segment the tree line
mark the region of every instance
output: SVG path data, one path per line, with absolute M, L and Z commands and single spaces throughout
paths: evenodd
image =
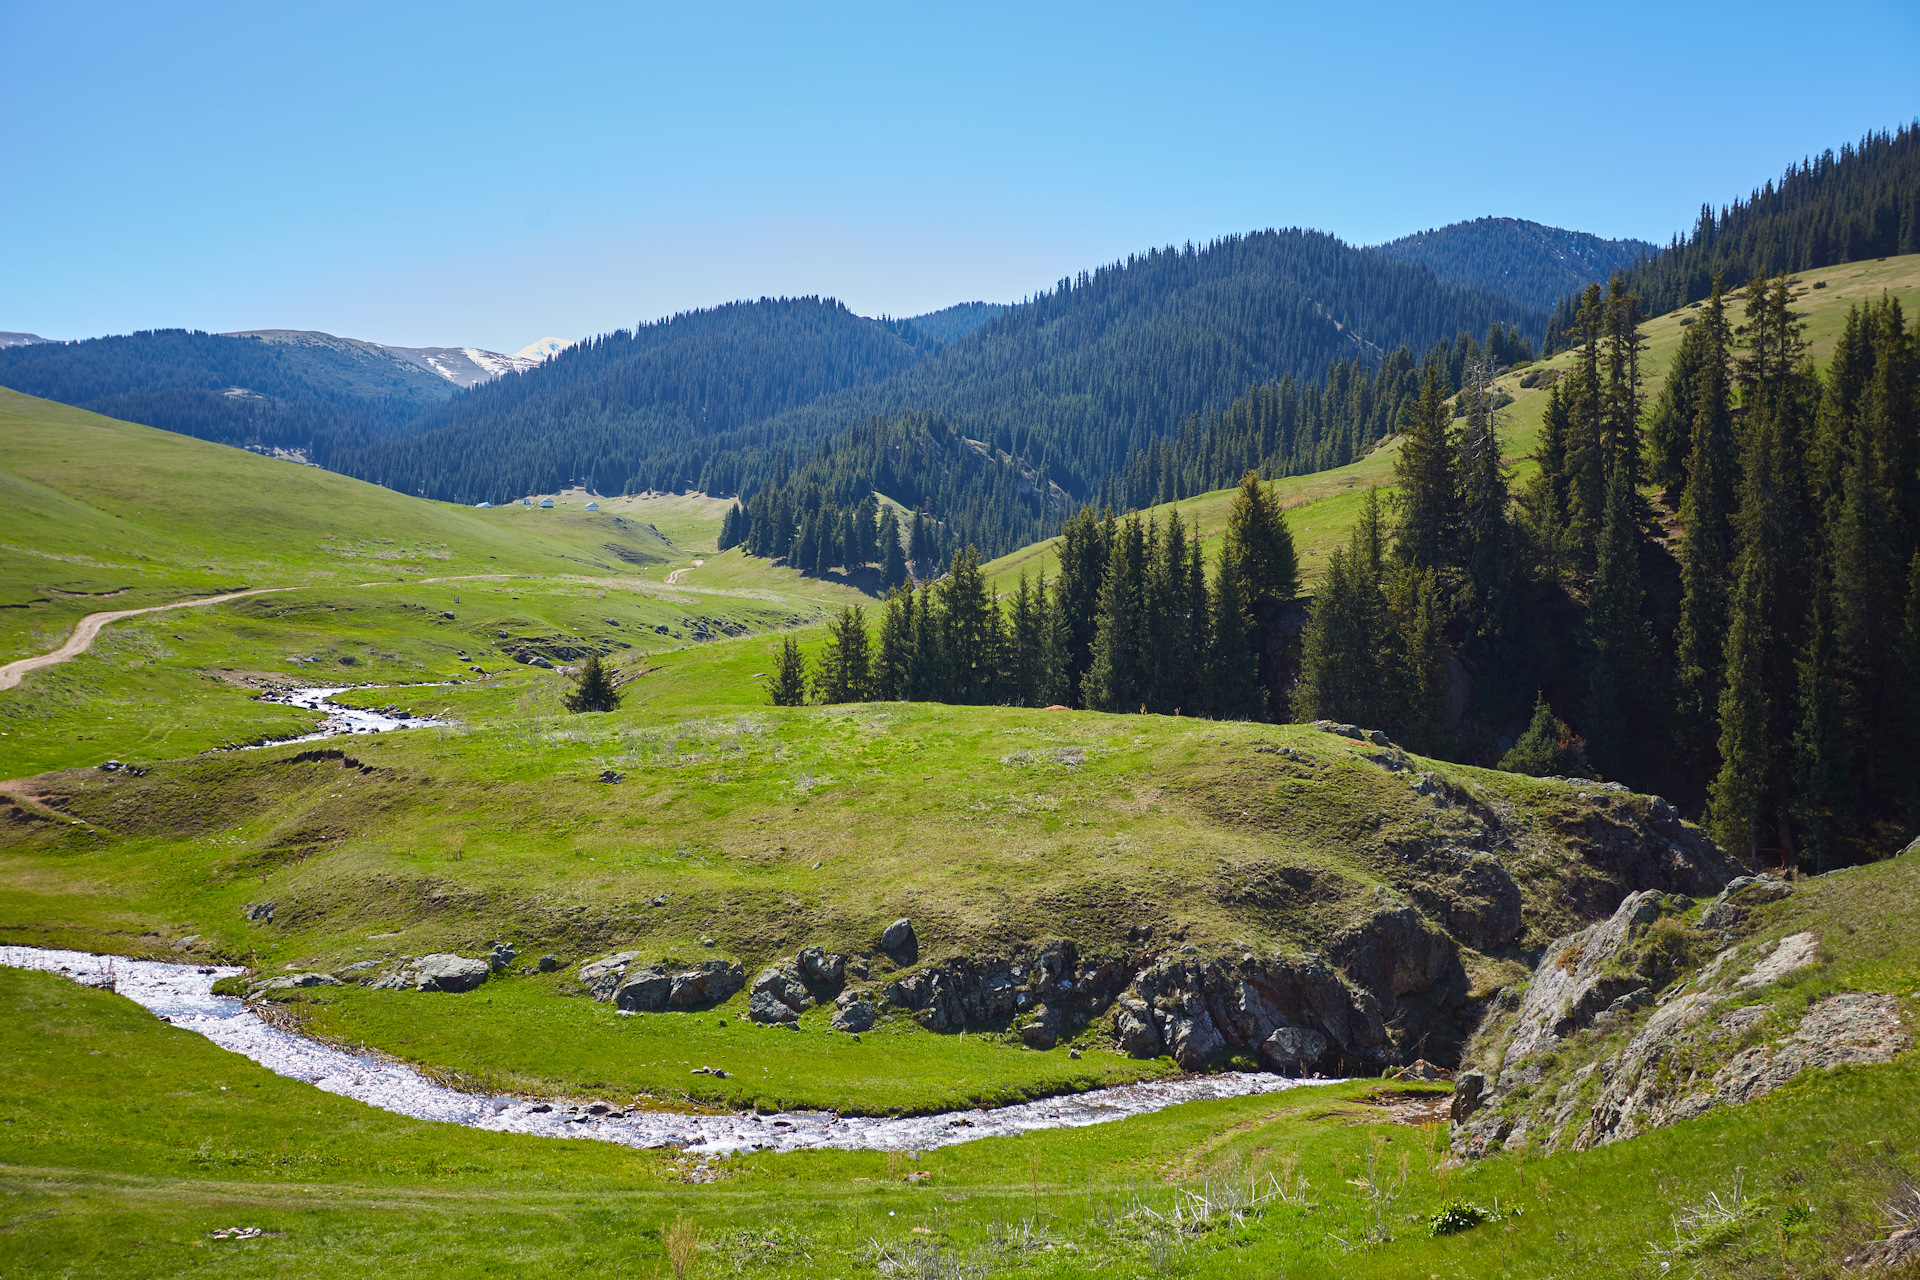
M 1627 289 L 1641 297 L 1651 312 L 1658 315 L 1707 298 L 1717 277 L 1727 289 L 1739 289 L 1754 280 L 1864 260 L 1920 252 L 1920 123 L 1868 134 L 1859 142 L 1788 167 L 1778 183 L 1771 182 L 1719 211 L 1703 205 L 1692 233 L 1674 237 L 1665 249 L 1625 270 Z M 1584 295 L 1577 290 L 1561 298 L 1548 328 L 1550 352 L 1565 349 Z
M 787 637 L 769 687 L 773 703 L 913 700 L 975 705 L 1053 706 L 1240 719 L 1266 719 L 1270 705 L 1262 668 L 1264 623 L 1298 592 L 1297 556 L 1286 523 L 1269 489 L 1249 473 L 1235 497 L 1210 581 L 1197 531 L 1187 530 L 1178 513 L 1097 517 L 1084 507 L 1069 521 L 1061 539 L 1059 574 L 1051 581 L 1022 579 L 1003 601 L 994 599 L 973 546 L 956 553 L 939 581 L 894 589 L 884 605 L 876 636 L 869 633 L 864 607 L 848 606 L 830 623 L 827 644 L 810 669 L 793 637 Z
M 1641 377 L 1641 301 L 1618 274 L 1605 289 L 1589 287 L 1574 314 L 1575 367 L 1549 391 L 1533 480 L 1516 496 L 1500 460 L 1490 380 L 1477 370 L 1461 393 L 1463 417 L 1451 418 L 1433 365 L 1407 423 L 1392 514 L 1373 498 L 1347 546 L 1330 558 L 1304 639 L 1297 709 L 1381 726 L 1424 751 L 1504 763 L 1531 772 L 1596 771 L 1703 811 L 1717 839 L 1734 851 L 1820 870 L 1881 851 L 1920 820 L 1920 497 L 1920 336 L 1891 297 L 1853 310 L 1824 375 L 1809 360 L 1787 279 L 1755 280 L 1737 297 L 1716 281 L 1650 410 Z

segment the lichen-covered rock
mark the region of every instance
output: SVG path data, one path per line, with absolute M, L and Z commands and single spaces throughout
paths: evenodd
M 1132 1057 L 1147 1058 L 1158 1056 L 1165 1048 L 1151 1008 L 1146 1002 L 1135 997 L 1123 997 L 1114 1004 L 1112 1011 L 1112 1024 L 1116 1048 Z
M 1065 1032 L 1066 1020 L 1058 1008 L 1042 1003 L 1035 1007 L 1027 1020 L 1019 1029 L 1022 1040 L 1030 1048 L 1045 1050 L 1053 1048 Z
M 1739 926 L 1753 908 L 1786 898 L 1794 892 L 1794 887 L 1790 882 L 1768 875 L 1738 877 L 1730 882 L 1702 914 L 1699 925 L 1706 929 L 1730 929 Z

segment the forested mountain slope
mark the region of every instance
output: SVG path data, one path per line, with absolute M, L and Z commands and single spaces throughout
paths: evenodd
M 1542 316 L 1504 297 L 1442 284 L 1427 269 L 1351 248 L 1328 235 L 1289 229 L 1146 253 L 1071 280 L 999 315 L 943 349 L 912 323 L 865 321 L 833 303 L 809 300 L 736 304 L 609 336 L 527 374 L 490 384 L 435 411 L 418 438 L 375 444 L 340 465 L 354 473 L 406 491 L 471 501 L 583 480 L 603 491 L 697 487 L 712 494 L 748 491 L 794 467 L 818 442 L 860 422 L 914 412 L 937 415 L 959 436 L 989 445 L 1071 494 L 1083 495 L 1157 434 L 1174 430 L 1187 415 L 1225 406 L 1252 385 L 1291 375 L 1318 378 L 1336 358 L 1370 362 L 1402 345 L 1419 349 L 1498 322 L 1537 332 Z
M 176 328 L 64 343 L 42 342 L 0 348 L 0 385 L 110 416 L 226 444 L 308 449 L 323 466 L 342 445 L 393 432 L 457 391 L 453 383 L 424 366 L 371 343 L 316 334 L 298 336 L 326 341 L 288 341 L 260 335 L 219 335 Z
M 569 348 L 539 367 L 475 388 L 421 420 L 418 432 L 405 440 L 378 442 L 337 462 L 340 469 L 398 490 L 457 501 L 498 500 L 578 482 L 603 493 L 684 489 L 701 480 L 717 440 L 824 395 L 889 376 L 923 359 L 934 344 L 907 324 L 864 319 L 830 298 L 780 298 L 727 304 L 608 334 Z
M 1632 266 L 1640 259 L 1657 252 L 1658 245 L 1632 239 L 1610 239 L 1515 218 L 1484 217 L 1406 236 L 1377 246 L 1377 251 L 1395 259 L 1428 265 L 1443 282 L 1503 293 L 1536 308 L 1549 309 L 1567 294 Z
M 1691 235 L 1677 236 L 1661 252 L 1628 272 L 1627 285 L 1654 314 L 1706 298 L 1717 273 L 1731 290 L 1755 278 L 1920 252 L 1920 124 L 1866 136 L 1861 142 L 1788 167 L 1778 184 L 1772 181 L 1715 212 L 1711 204 L 1704 205 Z M 1563 344 L 1578 305 L 1577 289 L 1570 289 L 1556 308 L 1549 349 Z

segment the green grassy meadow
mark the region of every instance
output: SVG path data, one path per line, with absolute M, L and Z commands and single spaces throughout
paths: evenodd
M 810 1009 L 793 1032 L 747 1023 L 742 996 L 710 1009 L 623 1017 L 583 996 L 574 966 L 620 948 L 678 965 L 720 956 L 754 971 L 811 944 L 869 959 L 875 988 L 901 972 L 875 945 L 889 920 L 914 919 L 922 964 L 1072 938 L 1085 955 L 1124 956 L 1138 927 L 1201 955 L 1303 953 L 1414 885 L 1404 849 L 1470 838 L 1496 816 L 1528 925 L 1514 952 L 1462 957 L 1479 997 L 1515 981 L 1546 942 L 1585 921 L 1572 906 L 1602 873 L 1607 805 L 1563 785 L 1410 757 L 1404 769 L 1438 775 L 1458 804 L 1438 805 L 1357 744 L 1303 727 L 912 703 L 773 709 L 763 684 L 785 635 L 817 652 L 827 613 L 867 595 L 713 547 L 723 503 L 699 495 L 555 496 L 556 507 L 458 507 L 0 391 L 0 660 L 53 649 L 83 614 L 266 586 L 274 593 L 115 622 L 87 652 L 0 697 L 0 941 L 170 959 L 233 960 L 268 975 L 515 943 L 523 960 L 555 954 L 560 973 L 504 975 L 463 996 L 339 987 L 294 992 L 277 1016 L 483 1089 L 688 1109 L 817 1108 L 878 1115 L 999 1104 L 1174 1073 L 1171 1060 L 1121 1057 L 1098 1025 L 1039 1052 L 1001 1025 L 936 1036 L 898 1013 L 856 1041 Z M 1768 1097 L 1593 1152 L 1451 1161 L 1432 1089 L 1361 1080 L 921 1153 L 762 1153 L 716 1161 L 412 1122 L 274 1075 L 111 994 L 0 968 L 0 1275 L 793 1276 L 1831 1276 L 1846 1252 L 1885 1234 L 1879 1203 L 1920 1167 L 1917 1059 L 1811 1075 Z M 1763 937 L 1809 927 L 1825 938 L 1824 964 L 1777 992 L 1783 1009 L 1835 989 L 1920 993 L 1910 910 L 1919 863 L 1912 857 L 1811 882 L 1764 920 Z M 1276 482 L 1309 575 L 1348 534 L 1366 487 L 1392 477 L 1392 441 L 1349 468 Z M 311 729 L 315 714 L 257 699 L 284 685 L 355 686 L 340 701 L 443 717 L 450 726 L 238 751 Z M 1809 272 L 1801 298 L 1816 356 L 1830 350 L 1847 305 L 1889 290 L 1920 306 L 1920 257 Z M 607 651 L 625 692 L 616 713 L 567 715 L 564 676 L 513 657 Z M 1743 1198 L 1705 1239 L 1674 1249 L 1674 1217 L 1738 1187 Z M 1515 386 L 1507 447 L 1523 459 L 1546 397 Z M 1457 1202 L 1499 1213 L 1484 1225 L 1435 1239 L 1427 1220 Z M 994 562 L 996 585 L 1052 567 L 1046 542 Z M 1182 516 L 1217 541 L 1231 493 L 1183 501 Z M 1682 316 L 1648 323 L 1651 380 L 1673 355 Z M 666 1243 L 688 1228 L 701 1243 L 677 1270 Z M 238 1224 L 285 1234 L 239 1243 L 209 1236 Z

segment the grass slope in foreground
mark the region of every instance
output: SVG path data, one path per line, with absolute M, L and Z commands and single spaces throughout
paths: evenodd
M 1185 1107 L 1094 1128 L 985 1140 L 904 1160 L 881 1153 L 756 1154 L 701 1166 L 673 1154 L 478 1132 L 397 1118 L 272 1075 L 113 996 L 46 975 L 0 970 L 0 1176 L 11 1212 L 0 1238 L 0 1271 L 10 1276 L 426 1276 L 676 1274 L 664 1239 L 698 1237 L 685 1274 L 816 1276 L 937 1274 L 1150 1277 L 1601 1277 L 1699 1274 L 1734 1279 L 1840 1275 L 1839 1260 L 1887 1234 L 1881 1208 L 1920 1172 L 1920 1059 L 1910 1052 L 1889 1066 L 1810 1073 L 1767 1097 L 1597 1150 L 1532 1159 L 1503 1154 L 1463 1167 L 1445 1157 L 1445 1126 L 1422 1118 L 1445 1093 L 1365 1082 Z M 1920 979 L 1910 938 L 1891 948 L 1869 931 L 1879 904 L 1920 894 L 1920 859 L 1909 857 L 1808 883 L 1763 924 L 1766 935 L 1849 920 L 1858 934 L 1835 930 L 1826 963 L 1787 995 L 1867 983 L 1909 992 Z M 1430 1219 L 1459 1204 L 1499 1212 L 1498 1220 L 1436 1239 Z M 253 1224 L 284 1235 L 237 1244 L 211 1241 L 210 1231 Z

